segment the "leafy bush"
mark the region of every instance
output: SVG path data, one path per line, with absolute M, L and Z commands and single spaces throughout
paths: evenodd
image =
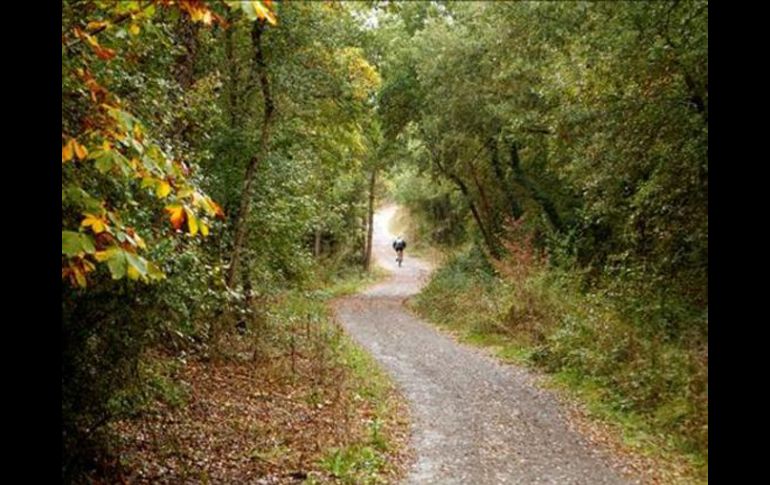
M 682 452 L 707 456 L 708 446 L 707 342 L 688 335 L 684 338 L 672 339 L 652 330 L 626 309 L 634 305 L 641 314 L 648 315 L 663 311 L 678 324 L 686 328 L 703 324 L 689 320 L 695 317 L 680 306 L 658 309 L 654 300 L 651 306 L 637 292 L 620 296 L 607 290 L 586 292 L 578 274 L 551 267 L 534 265 L 526 269 L 512 267 L 523 260 L 513 257 L 493 264 L 503 271 L 496 271 L 478 249 L 472 249 L 454 257 L 435 273 L 431 281 L 413 301 L 416 309 L 437 323 L 462 332 L 469 336 L 481 333 L 485 338 L 474 338 L 477 342 L 517 346 L 527 350 L 514 353 L 553 373 L 567 372 L 602 389 L 604 397 L 618 412 L 639 415 L 650 428 L 673 438 Z M 523 279 L 513 279 L 517 275 L 527 274 Z

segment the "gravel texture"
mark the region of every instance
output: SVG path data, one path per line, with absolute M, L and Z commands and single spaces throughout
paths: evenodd
M 388 205 L 375 215 L 374 253 L 378 263 L 393 273 L 386 280 L 357 295 L 339 300 L 336 309 L 340 322 L 352 337 L 367 349 L 388 370 L 405 394 L 412 412 L 412 445 L 416 456 L 412 468 L 405 479 L 405 483 L 478 484 L 594 484 L 637 483 L 621 474 L 611 457 L 568 426 L 566 409 L 552 393 L 538 387 L 534 375 L 528 370 L 512 365 L 499 363 L 482 351 L 458 343 L 413 315 L 403 305 L 403 301 L 420 290 L 431 272 L 428 264 L 410 256 L 408 246 L 405 252 L 403 267 L 397 267 L 391 244 L 393 237 L 387 227 L 397 207 Z

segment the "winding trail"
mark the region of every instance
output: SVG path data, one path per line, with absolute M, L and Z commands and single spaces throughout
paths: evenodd
M 408 312 L 402 305 L 406 298 L 417 293 L 427 280 L 431 269 L 427 263 L 405 253 L 403 268 L 397 267 L 388 226 L 397 208 L 391 204 L 375 214 L 373 252 L 378 263 L 392 273 L 389 278 L 354 296 L 338 300 L 335 308 L 340 322 L 352 337 L 367 349 L 391 374 L 406 396 L 413 416 L 412 439 L 416 459 L 405 481 L 410 484 L 530 484 L 539 483 L 562 484 L 600 484 L 633 483 L 612 466 L 610 458 L 569 427 L 565 411 L 553 394 L 537 387 L 531 373 L 523 368 L 499 363 L 481 351 L 458 343 Z

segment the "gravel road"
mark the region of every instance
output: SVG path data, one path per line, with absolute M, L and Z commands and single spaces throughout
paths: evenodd
M 335 308 L 340 322 L 350 335 L 368 350 L 390 373 L 406 397 L 412 412 L 412 445 L 417 457 L 404 482 L 411 484 L 616 484 L 637 482 L 620 473 L 607 452 L 597 449 L 568 425 L 566 411 L 552 392 L 537 387 L 534 376 L 527 369 L 500 363 L 480 350 L 460 344 L 410 313 L 403 305 L 405 299 L 419 291 L 430 275 L 430 265 L 411 256 L 407 247 L 403 267 L 397 267 L 391 244 L 393 237 L 388 227 L 397 207 L 390 205 L 378 211 L 375 217 L 373 251 L 378 263 L 393 273 L 387 279 L 356 295 L 339 300 Z

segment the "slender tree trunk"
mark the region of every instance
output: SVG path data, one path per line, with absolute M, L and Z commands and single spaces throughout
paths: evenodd
M 193 85 L 195 81 L 195 62 L 198 51 L 198 24 L 193 22 L 186 18 L 180 18 L 176 25 L 176 36 L 185 51 L 176 57 L 173 69 L 176 81 L 181 89 L 181 93 L 177 101 L 181 105 L 184 101 L 185 95 Z M 190 132 L 193 127 L 189 120 L 185 119 L 184 115 L 179 115 L 174 122 L 173 137 L 179 144 L 191 143 L 191 137 Z
M 467 185 L 454 173 L 448 170 L 441 162 L 439 156 L 435 152 L 431 151 L 432 158 L 437 167 L 451 180 L 456 184 L 468 203 L 474 219 L 483 238 L 486 246 L 493 258 L 498 259 L 501 255 L 497 244 L 487 229 L 471 196 Z
M 314 257 L 318 258 L 320 256 L 321 252 L 321 229 L 317 227 L 315 230 L 314 243 Z
M 495 213 L 492 208 L 486 195 L 486 192 L 479 180 L 473 163 L 469 164 L 473 181 L 479 194 L 481 205 L 489 225 L 497 229 Z
M 369 193 L 368 221 L 367 226 L 367 230 L 366 245 L 364 263 L 364 270 L 369 271 L 371 263 L 373 232 L 373 221 L 375 197 L 375 190 L 377 169 L 373 168 L 370 176 Z
M 265 27 L 263 21 L 254 22 L 252 33 L 252 43 L 255 50 L 254 54 L 255 68 L 258 72 L 259 82 L 263 97 L 264 105 L 264 114 L 259 147 L 257 153 L 250 159 L 245 175 L 238 216 L 235 222 L 235 233 L 230 265 L 227 276 L 227 286 L 232 288 L 235 284 L 243 245 L 251 206 L 252 193 L 258 167 L 268 154 L 268 145 L 270 137 L 270 131 L 274 114 L 274 103 L 271 95 L 261 38 Z
M 454 174 L 449 174 L 449 176 L 455 183 L 458 186 L 468 202 L 472 214 L 486 245 L 492 256 L 496 259 L 500 257 L 498 246 L 486 227 L 474 202 L 473 201 L 467 186 L 459 177 Z
M 496 240 L 492 236 L 487 229 L 471 196 L 467 186 L 457 175 L 449 170 L 441 162 L 440 156 L 436 153 L 434 149 L 430 150 L 432 160 L 442 173 L 453 181 L 458 187 L 464 196 L 468 203 L 473 216 L 478 228 L 482 235 L 485 244 L 491 256 L 496 259 L 500 259 L 500 250 Z M 422 131 L 423 136 L 426 140 L 425 132 Z
M 185 18 L 180 18 L 177 24 L 176 30 L 176 34 L 185 52 L 179 54 L 176 59 L 175 71 L 176 79 L 180 86 L 185 90 L 189 89 L 194 82 L 194 73 L 195 61 L 198 49 L 198 24 L 191 21 Z
M 519 219 L 523 213 L 521 207 L 516 200 L 514 196 L 509 178 L 503 171 L 499 158 L 499 149 L 496 138 L 492 138 L 490 141 L 491 163 L 499 184 L 500 184 L 505 195 L 512 218 L 515 220 Z
M 238 85 L 238 66 L 234 56 L 234 50 L 233 31 L 235 26 L 232 24 L 225 29 L 225 43 L 227 63 L 229 71 L 229 77 L 228 82 L 229 86 L 228 93 L 228 107 L 230 128 L 235 129 L 237 125 L 237 113 Z M 229 20 L 234 20 L 233 14 L 229 12 Z
M 543 190 L 530 180 L 520 167 L 520 159 L 518 153 L 518 146 L 515 141 L 510 144 L 510 165 L 516 179 L 530 194 L 535 201 L 540 205 L 554 229 L 558 231 L 562 229 L 563 225 L 560 217 L 551 199 L 547 196 Z

